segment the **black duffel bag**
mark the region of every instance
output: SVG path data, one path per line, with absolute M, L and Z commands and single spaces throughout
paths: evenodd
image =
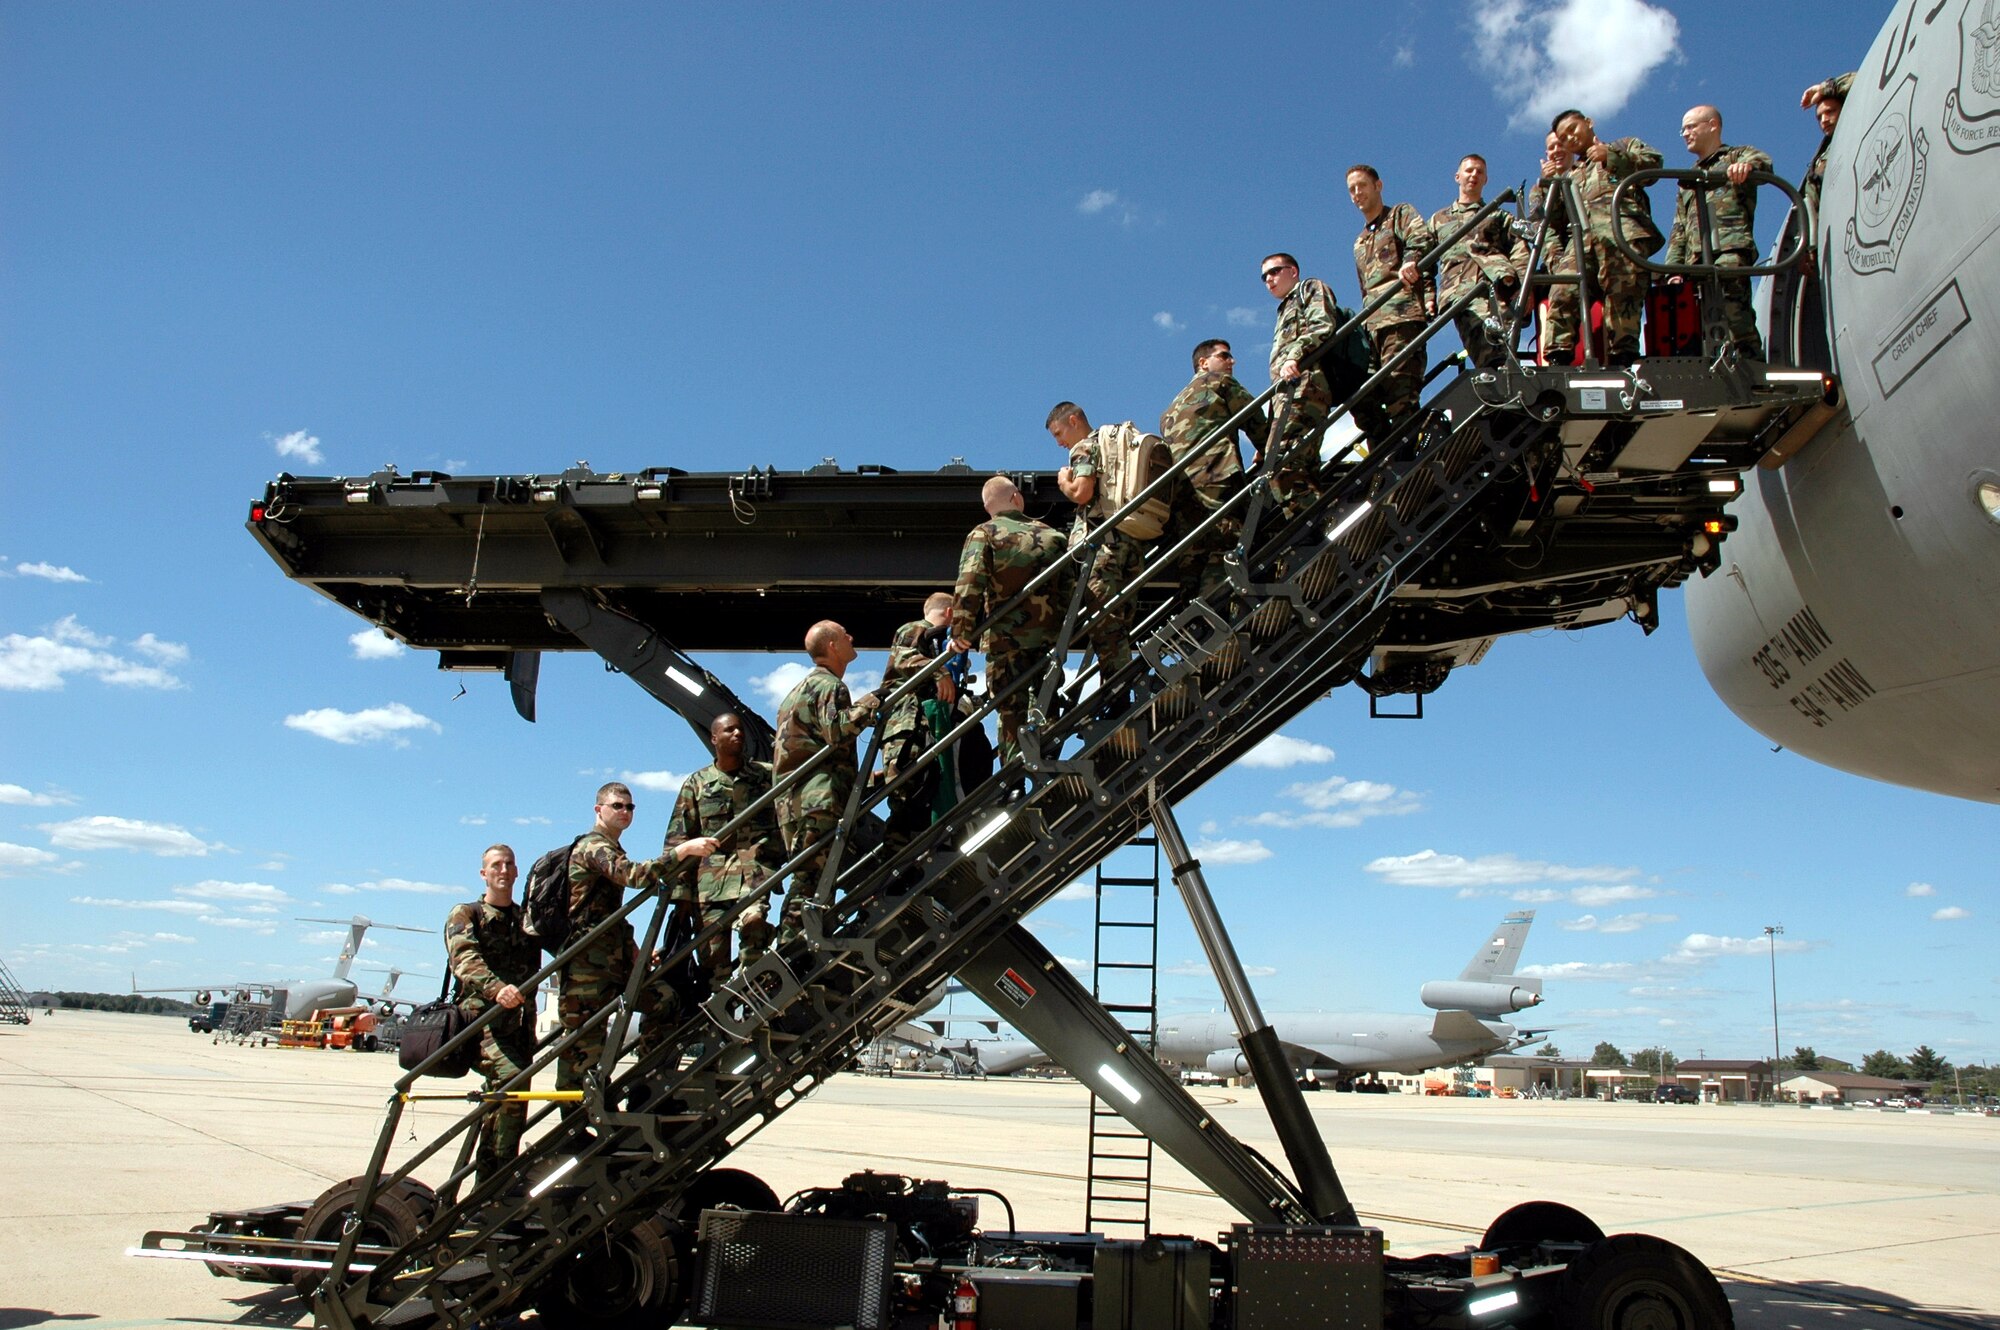
M 416 1008 L 404 1021 L 398 1050 L 399 1064 L 406 1071 L 414 1071 L 465 1028 L 469 1020 L 458 1004 L 447 999 L 452 977 L 447 973 L 438 1001 Z M 464 1041 L 445 1059 L 425 1069 L 424 1074 L 442 1078 L 460 1078 L 472 1071 L 477 1059 L 478 1039 Z

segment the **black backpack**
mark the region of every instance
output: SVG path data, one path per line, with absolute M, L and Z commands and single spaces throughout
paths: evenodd
M 568 872 L 571 853 L 584 836 L 578 836 L 567 845 L 552 849 L 540 856 L 531 868 L 523 895 L 523 930 L 538 940 L 544 950 L 551 955 L 558 953 L 566 943 L 569 931 L 570 886 Z
M 404 1071 L 414 1071 L 463 1029 L 468 1020 L 461 1008 L 447 996 L 453 977 L 447 973 L 437 1001 L 418 1007 L 404 1020 L 398 1046 L 399 1064 Z M 426 1075 L 444 1078 L 464 1077 L 476 1064 L 480 1040 L 468 1040 L 456 1048 L 448 1059 L 429 1068 Z

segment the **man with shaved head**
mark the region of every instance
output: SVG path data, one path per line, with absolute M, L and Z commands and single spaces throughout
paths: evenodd
M 1070 597 L 1073 572 L 1065 558 L 1068 542 L 1064 534 L 1024 514 L 1022 493 L 1011 478 L 997 474 L 984 483 L 981 498 L 989 519 L 971 530 L 962 549 L 950 623 L 953 649 L 964 652 L 972 647 L 978 628 L 1044 570 L 1056 564 L 1064 568 L 1016 608 L 987 625 L 977 644 L 985 654 L 988 692 L 996 697 L 1035 665 L 1055 641 Z M 1028 707 L 1030 687 L 998 703 L 1001 763 L 1019 755 L 1018 735 Z
M 776 799 L 780 827 L 791 855 L 816 847 L 795 870 L 791 891 L 781 915 L 781 941 L 799 925 L 804 896 L 815 889 L 858 774 L 857 735 L 872 724 L 879 698 L 872 692 L 854 702 L 842 677 L 858 655 L 851 634 L 835 621 L 817 621 L 806 634 L 804 646 L 815 667 L 787 694 L 779 709 L 775 742 L 774 772 L 780 782 L 824 751 L 831 750 L 802 782 Z
M 1754 230 L 1757 186 L 1747 182 L 1752 171 L 1771 171 L 1771 157 L 1754 147 L 1725 145 L 1722 140 L 1722 117 L 1717 107 L 1699 104 L 1682 117 L 1681 135 L 1699 170 L 1725 176 L 1727 180 L 1706 190 L 1713 262 L 1726 269 L 1754 266 L 1758 255 Z M 1722 279 L 1723 313 L 1738 354 L 1761 361 L 1764 351 L 1752 307 L 1749 279 L 1740 277 Z M 1675 218 L 1663 261 L 1672 264 L 1697 264 L 1704 261 L 1697 199 L 1700 192 L 1693 182 L 1682 182 L 1677 198 Z M 1678 284 L 1684 279 L 1672 276 L 1668 281 Z

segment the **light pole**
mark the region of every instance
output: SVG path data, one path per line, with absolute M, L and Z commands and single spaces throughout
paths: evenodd
M 1776 938 L 1785 932 L 1781 924 L 1764 927 L 1762 931 L 1770 943 L 1770 956 L 1774 1052 L 1771 1074 L 1770 1097 L 1774 1103 L 1777 1099 L 1777 1081 L 1781 1044 L 1779 1032 L 1778 1002 L 1775 963 Z

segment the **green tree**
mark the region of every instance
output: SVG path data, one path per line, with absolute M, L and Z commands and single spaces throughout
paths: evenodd
M 1652 1073 L 1657 1076 L 1663 1077 L 1670 1076 L 1678 1064 L 1676 1056 L 1667 1049 L 1652 1047 L 1636 1051 L 1631 1058 L 1631 1066 L 1637 1070 Z
M 1596 1067 L 1624 1067 L 1629 1065 L 1629 1061 L 1625 1054 L 1609 1041 L 1601 1041 L 1596 1045 L 1592 1058 L 1592 1065 Z
M 1866 1075 L 1888 1079 L 1906 1079 L 1910 1070 L 1902 1059 L 1884 1049 L 1879 1049 L 1865 1056 L 1861 1064 L 1861 1072 Z
M 1935 1082 L 1945 1078 L 1950 1072 L 1950 1063 L 1926 1045 L 1921 1045 L 1908 1057 L 1908 1071 L 1911 1079 L 1929 1082 Z
M 1790 1061 L 1793 1068 L 1801 1072 L 1821 1070 L 1822 1066 L 1820 1058 L 1811 1046 L 1796 1046 Z
M 1560 1058 L 1562 1053 L 1559 1047 L 1552 1041 L 1548 1041 L 1536 1050 L 1534 1055 L 1551 1058 Z

